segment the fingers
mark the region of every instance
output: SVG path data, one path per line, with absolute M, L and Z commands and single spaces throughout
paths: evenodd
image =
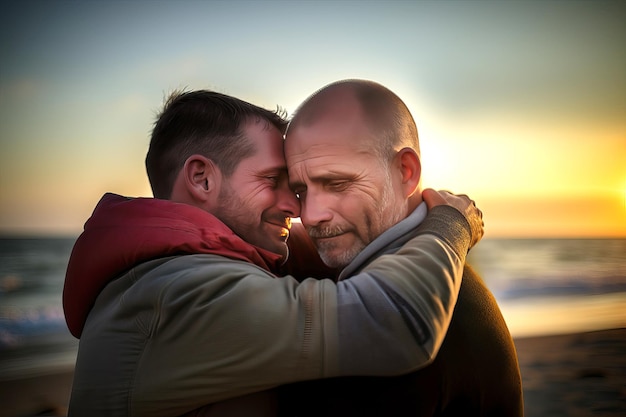
M 472 237 L 472 246 L 480 240 L 484 234 L 484 226 L 483 213 L 476 205 L 475 201 L 471 199 L 465 194 L 454 194 L 446 190 L 437 191 L 432 189 L 426 189 L 422 191 L 422 196 L 427 205 L 429 210 L 439 205 L 447 205 L 453 207 L 463 214 L 470 224 Z
M 430 188 L 426 188 L 428 189 L 423 190 L 422 195 L 423 198 L 426 203 L 429 210 L 438 205 L 443 205 L 447 204 L 446 199 L 438 192 Z

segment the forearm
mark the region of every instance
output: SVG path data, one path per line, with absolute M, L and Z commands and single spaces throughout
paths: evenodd
M 339 331 L 348 342 L 340 341 L 341 372 L 357 372 L 361 368 L 362 354 L 371 358 L 376 355 L 375 363 L 383 363 L 386 370 L 373 370 L 377 373 L 390 372 L 393 358 L 399 358 L 398 366 L 403 366 L 401 362 L 405 357 L 414 369 L 424 366 L 434 359 L 447 331 L 460 287 L 465 258 L 471 239 L 469 224 L 457 210 L 449 207 L 435 208 L 419 229 L 420 235 L 407 243 L 395 254 L 382 256 L 375 260 L 358 275 L 339 283 L 338 292 L 339 306 L 350 305 L 349 309 L 339 313 Z M 376 330 L 372 333 L 365 333 L 362 324 L 368 322 Z M 345 347 L 345 343 L 350 343 L 354 340 L 359 346 Z M 398 373 L 410 371 L 397 369 Z M 362 352 L 367 345 L 369 352 Z M 388 314 L 393 310 L 397 314 Z
M 254 272 L 254 267 L 213 257 L 197 257 L 196 278 L 179 289 L 168 290 L 168 299 L 161 304 L 170 306 L 159 319 L 155 333 L 168 344 L 155 341 L 143 354 L 142 393 L 135 398 L 154 413 L 163 404 L 187 405 L 187 411 L 201 405 L 295 381 L 337 376 L 362 375 L 391 375 L 409 372 L 427 364 L 435 354 L 448 325 L 459 287 L 468 239 L 437 237 L 427 224 L 422 234 L 410 241 L 396 254 L 382 256 L 373 262 L 360 274 L 336 284 L 329 280 L 306 279 L 300 284 L 290 277 L 274 278 Z M 452 215 L 436 233 L 444 236 L 464 221 Z M 165 363 L 177 373 L 162 373 L 159 366 Z M 205 271 L 220 278 L 207 280 Z M 181 384 L 195 389 L 175 389 Z M 175 311 L 189 311 L 189 315 L 182 316 Z M 181 270 L 173 264 L 170 271 Z
M 412 240 L 395 255 L 387 255 L 380 258 L 358 276 L 340 282 L 338 291 L 339 373 L 363 375 L 389 375 L 405 373 L 427 365 L 435 356 L 446 333 L 457 297 L 462 275 L 463 260 L 443 242 L 430 235 L 422 235 Z

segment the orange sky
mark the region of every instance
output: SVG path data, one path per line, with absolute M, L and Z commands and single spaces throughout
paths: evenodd
M 132 196 L 150 196 L 143 163 L 153 119 L 165 93 L 175 88 L 212 88 L 272 109 L 279 105 L 291 111 L 312 92 L 330 82 L 347 78 L 369 78 L 389 87 L 405 101 L 417 120 L 422 149 L 424 185 L 470 194 L 484 211 L 488 236 L 626 237 L 626 47 L 626 2 L 478 2 L 367 2 L 356 11 L 351 2 L 338 2 L 332 7 L 317 3 L 264 2 L 262 7 L 251 2 L 163 2 L 154 3 L 124 2 L 19 2 L 6 7 L 6 24 L 0 27 L 0 194 L 0 234 L 77 234 L 101 195 L 109 191 Z M 164 30 L 173 21 L 188 22 L 176 31 Z

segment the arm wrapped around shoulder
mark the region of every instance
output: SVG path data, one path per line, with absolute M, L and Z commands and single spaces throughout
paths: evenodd
M 339 373 L 345 375 L 392 375 L 406 373 L 427 365 L 435 358 L 447 331 L 459 291 L 465 259 L 471 240 L 470 226 L 460 212 L 450 207 L 442 207 L 434 210 L 428 221 L 421 226 L 421 234 L 409 241 L 396 253 L 382 256 L 374 261 L 358 275 L 338 283 L 337 293 L 338 315 L 338 341 Z

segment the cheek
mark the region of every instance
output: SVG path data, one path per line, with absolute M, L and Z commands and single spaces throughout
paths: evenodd
M 248 206 L 263 206 L 269 204 L 273 200 L 275 200 L 277 193 L 271 188 L 264 184 L 263 185 L 259 185 L 239 188 L 240 201 Z
M 352 198 L 355 202 L 355 204 L 359 204 L 361 208 L 361 211 L 366 211 L 372 209 L 376 207 L 380 204 L 382 197 L 382 193 L 378 193 L 378 189 L 372 188 L 367 188 L 354 193 L 353 192 Z
M 359 193 L 360 194 L 346 194 L 335 200 L 336 207 L 336 212 L 340 214 L 343 218 L 358 227 L 364 223 L 365 219 L 368 215 L 376 206 L 377 203 L 375 199 L 368 195 Z
M 258 208 L 259 211 L 264 211 L 268 209 L 277 205 L 278 200 L 280 197 L 280 193 L 268 187 L 260 190 L 250 196 L 250 200 L 253 205 Z

